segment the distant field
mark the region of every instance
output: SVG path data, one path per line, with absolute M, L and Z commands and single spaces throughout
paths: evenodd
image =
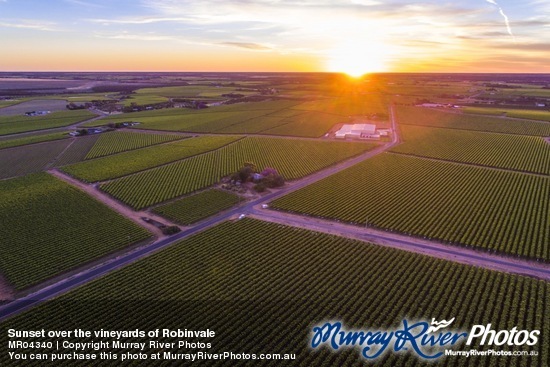
M 2 253 L 0 260 L 0 269 L 10 283 L 18 289 L 23 289 L 71 269 L 79 265 L 150 237 L 149 233 L 78 190 L 47 174 L 43 173 L 10 180 L 0 181 L 0 210 L 1 234 L 0 249 Z
M 42 116 L 0 116 L 0 135 L 4 135 L 30 131 L 47 129 L 52 128 L 66 126 L 95 117 L 96 115 L 86 110 L 77 110 L 75 111 L 67 111 L 53 112 L 50 114 Z
M 0 150 L 0 179 L 24 175 L 44 170 L 56 159 L 71 142 L 68 138 L 61 140 L 46 142 L 39 144 L 35 144 L 27 146 L 21 146 Z
M 0 109 L 6 108 L 6 107 L 10 106 L 15 105 L 21 102 L 21 100 L 0 100 Z
M 453 330 L 468 330 L 475 324 L 491 324 L 493 330 L 540 330 L 543 339 L 550 331 L 550 320 L 546 313 L 550 290 L 550 283 L 530 278 L 493 271 L 316 232 L 248 219 L 226 222 L 182 241 L 160 252 L 105 276 L 61 297 L 55 302 L 48 302 L 3 323 L 3 329 L 34 330 L 39 326 L 47 330 L 67 330 L 76 325 L 85 330 L 134 330 L 175 329 L 172 325 L 184 325 L 189 330 L 203 330 L 206 326 L 217 333 L 210 353 L 220 353 L 227 349 L 249 353 L 296 353 L 297 359 L 290 365 L 303 366 L 368 366 L 359 348 L 348 348 L 334 352 L 325 347 L 312 351 L 308 345 L 313 326 L 332 320 L 341 321 L 347 330 L 385 330 L 403 327 L 403 319 L 430 321 L 431 314 L 446 320 L 454 318 Z M 513 358 L 509 356 L 447 356 L 435 362 L 446 366 L 521 365 L 520 360 L 529 361 L 525 365 L 545 366 L 549 356 L 548 345 L 540 340 L 535 346 L 514 347 L 502 346 L 498 350 L 537 352 L 538 356 Z M 386 352 L 375 364 L 383 367 L 429 365 L 435 364 L 421 361 L 414 354 Z M 221 361 L 204 359 L 200 366 L 219 366 Z M 1 353 L 0 363 L 10 364 L 8 353 Z M 42 366 L 45 362 L 28 360 L 27 366 Z M 286 366 L 291 364 L 276 362 L 253 365 Z M 7 333 L 1 333 L 0 343 L 7 347 Z M 463 343 L 453 349 L 466 350 L 471 349 Z M 33 350 L 19 349 L 23 353 Z
M 400 106 L 396 109 L 397 121 L 400 124 L 404 124 L 422 126 L 428 126 L 470 130 L 496 132 L 512 134 L 539 136 L 550 136 L 550 124 L 541 122 L 513 120 L 501 119 L 503 118 L 478 116 L 457 113 L 443 112 L 433 109 L 417 107 L 410 107 Z
M 325 134 L 336 124 L 348 121 L 348 118 L 340 116 L 318 112 L 306 112 L 306 113 L 286 118 L 280 121 L 282 124 L 276 127 L 262 131 L 263 134 L 284 135 L 291 136 L 314 137 L 319 137 Z
M 244 199 L 228 191 L 214 190 L 207 190 L 155 208 L 152 211 L 173 221 L 183 225 L 188 225 L 215 214 L 219 212 L 230 208 Z
M 67 111 L 66 106 L 68 102 L 64 100 L 58 99 L 38 99 L 34 100 L 30 100 L 7 107 L 0 109 L 0 116 L 10 116 L 23 115 L 27 112 L 36 111 L 49 111 L 53 112 L 58 111 Z
M 59 133 L 54 133 L 37 135 L 33 135 L 20 138 L 4 139 L 0 139 L 0 149 L 25 145 L 55 140 L 65 139 L 69 137 L 68 133 L 63 132 Z
M 337 162 L 373 148 L 374 144 L 300 140 L 288 140 L 277 138 L 253 138 L 249 137 L 210 153 L 184 160 L 109 182 L 101 186 L 103 190 L 136 209 L 140 209 L 155 204 L 208 187 L 217 182 L 223 177 L 237 171 L 246 162 L 254 162 L 258 168 L 273 167 L 288 180 L 296 179 L 305 176 Z
M 144 88 L 136 91 L 135 95 L 140 96 L 157 96 L 175 98 L 209 97 L 219 97 L 223 94 L 230 93 L 235 93 L 247 95 L 258 93 L 253 91 L 236 91 L 236 87 L 225 87 L 227 86 L 220 87 L 204 85 L 189 85 L 187 86 L 177 86 L 154 88 Z
M 116 178 L 144 170 L 199 154 L 207 152 L 233 142 L 240 138 L 235 136 L 203 136 L 141 149 L 104 157 L 64 167 L 62 170 L 71 175 L 87 182 L 93 182 Z
M 58 79 L 38 78 L 0 78 L 0 89 L 12 89 L 16 90 L 27 89 L 63 89 L 73 87 L 77 87 L 82 85 L 86 83 L 86 81 Z
M 408 154 L 495 167 L 514 170 L 550 175 L 550 145 L 542 137 L 489 133 L 476 131 L 460 130 L 405 125 L 401 125 L 400 129 L 404 143 L 392 148 L 392 152 Z
M 133 103 L 139 106 L 140 105 L 146 105 L 159 103 L 168 102 L 169 100 L 168 98 L 160 96 L 154 95 L 149 95 L 133 94 L 128 98 L 123 100 L 124 107 L 125 106 L 131 106 Z
M 86 156 L 86 159 L 90 159 L 118 153 L 125 151 L 132 150 L 158 144 L 185 138 L 187 137 L 181 135 L 153 134 L 122 131 L 114 131 L 116 132 L 103 133 Z
M 128 113 L 107 118 L 103 120 L 90 123 L 90 125 L 104 124 L 108 122 L 116 122 L 133 121 L 140 122 L 137 128 L 157 130 L 197 132 L 204 133 L 254 133 L 293 136 L 314 137 L 320 137 L 331 129 L 334 124 L 349 120 L 347 114 L 350 107 L 342 101 L 336 101 L 326 100 L 302 103 L 282 100 L 276 101 L 238 104 L 214 107 L 202 110 L 174 109 Z M 376 106 L 365 106 L 363 102 L 354 112 L 371 113 L 382 113 L 387 115 L 387 110 L 384 105 Z
M 484 97 L 492 99 L 496 99 L 509 98 L 512 96 L 538 97 L 546 98 L 550 98 L 550 89 L 534 88 L 532 86 L 529 88 L 507 89 L 500 89 L 496 92 L 487 92 L 483 94 Z
M 388 115 L 388 108 L 387 104 L 382 96 L 377 94 L 368 94 L 357 96 L 351 95 L 344 98 L 340 98 L 322 99 L 303 103 L 297 106 L 293 107 L 293 109 L 310 111 L 318 111 L 330 114 L 334 114 L 343 116 L 354 115 L 365 115 L 378 113 Z
M 367 225 L 433 239 L 455 244 L 464 245 L 511 255 L 517 255 L 546 261 L 550 260 L 550 215 L 547 198 L 550 187 L 550 178 L 429 160 L 388 153 L 384 153 L 316 183 L 274 201 L 272 206 L 284 210 L 344 221 L 363 226 Z
M 509 109 L 504 109 L 497 107 L 464 107 L 460 109 L 465 113 L 470 114 L 504 115 L 505 112 L 507 117 L 537 120 L 550 121 L 550 110 L 543 111 L 545 110 Z

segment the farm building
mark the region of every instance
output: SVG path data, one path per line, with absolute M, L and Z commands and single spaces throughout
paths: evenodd
M 380 137 L 376 130 L 376 125 L 372 124 L 345 124 L 335 133 L 335 137 L 343 139 L 345 138 L 366 139 L 375 139 Z

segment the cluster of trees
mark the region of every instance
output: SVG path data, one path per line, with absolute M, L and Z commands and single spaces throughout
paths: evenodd
M 92 103 L 76 104 L 73 102 L 71 102 L 67 104 L 66 107 L 68 110 L 78 110 L 82 109 L 91 108 L 92 107 Z
M 247 182 L 255 182 L 254 189 L 258 192 L 264 192 L 268 188 L 282 187 L 285 182 L 283 177 L 278 172 L 276 169 L 269 167 L 264 168 L 261 172 L 258 172 L 256 165 L 251 162 L 247 162 L 239 169 L 240 170 L 231 176 L 232 181 L 244 183 Z

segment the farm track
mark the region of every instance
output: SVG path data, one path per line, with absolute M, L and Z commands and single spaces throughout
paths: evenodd
M 399 249 L 451 261 L 490 269 L 498 271 L 528 276 L 544 280 L 550 281 L 550 265 L 538 262 L 492 254 L 485 251 L 478 251 L 473 249 L 453 246 L 419 238 L 403 235 L 397 232 L 389 232 L 372 228 L 358 226 L 319 218 L 311 217 L 255 207 L 249 213 L 251 218 L 310 230 L 368 242 L 380 245 Z
M 395 114 L 392 105 L 391 112 L 392 126 L 395 132 L 392 141 L 367 152 L 296 181 L 289 183 L 283 188 L 264 195 L 259 198 L 201 221 L 171 237 L 158 239 L 153 243 L 120 255 L 92 268 L 86 269 L 79 273 L 10 303 L 0 308 L 0 321 L 16 315 L 45 301 L 58 296 L 118 269 L 128 265 L 170 246 L 179 241 L 228 220 L 233 219 L 242 214 L 249 214 L 258 219 L 280 223 L 303 228 L 355 238 L 381 245 L 398 248 L 448 260 L 496 270 L 529 276 L 550 281 L 550 265 L 542 264 L 495 255 L 487 252 L 481 252 L 401 235 L 319 219 L 259 209 L 264 204 L 325 178 L 390 149 L 400 142 L 396 127 Z M 121 213 L 130 218 L 135 217 L 137 213 L 98 191 L 94 187 L 67 176 L 56 170 L 49 170 L 50 173 L 80 188 L 94 197 L 102 196 L 100 201 L 106 203 L 112 208 L 118 207 Z M 137 214 L 138 220 L 143 215 Z M 168 222 L 162 217 L 161 222 Z M 148 211 L 147 216 L 152 217 Z
M 170 225 L 176 225 L 168 220 L 153 213 L 145 211 L 135 211 L 91 185 L 86 184 L 56 169 L 53 169 L 46 171 L 50 174 L 59 179 L 60 179 L 86 193 L 95 199 L 99 201 L 118 213 L 131 220 L 140 226 L 154 233 L 157 238 L 165 236 L 160 229 L 153 225 L 142 220 L 141 217 L 148 217 L 157 221 Z

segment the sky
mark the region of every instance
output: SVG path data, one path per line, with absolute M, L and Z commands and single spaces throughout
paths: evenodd
M 460 1 L 358 0 L 204 0 L 198 1 L 176 0 L 0 0 L 0 71 L 296 71 L 332 71 L 360 74 L 367 72 L 550 72 L 550 0 L 464 0 Z

